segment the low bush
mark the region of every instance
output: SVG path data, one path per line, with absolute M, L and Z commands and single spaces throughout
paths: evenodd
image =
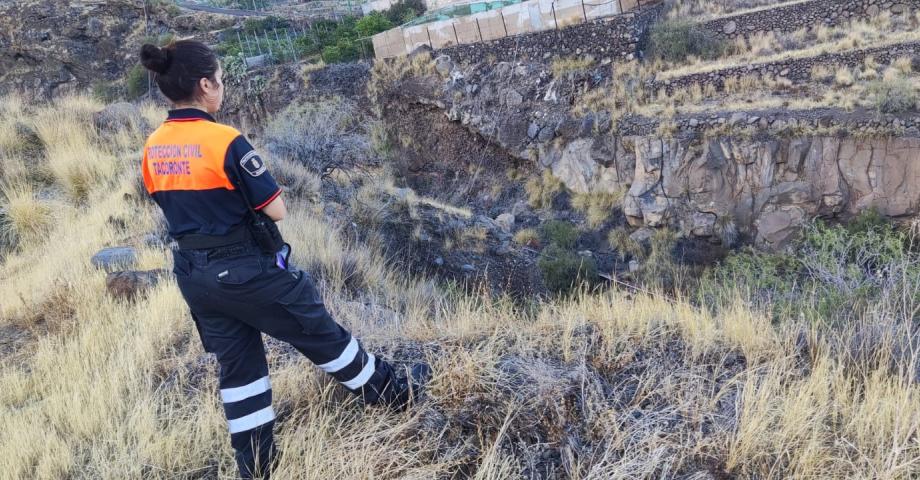
M 392 23 L 398 25 L 406 23 L 416 18 L 427 10 L 423 0 L 403 0 L 394 4 L 386 11 L 382 14 Z
M 557 244 L 552 244 L 545 248 L 541 253 L 538 259 L 538 266 L 541 272 L 544 283 L 548 290 L 557 293 L 565 293 L 577 288 L 587 282 L 593 281 L 597 276 L 597 266 L 594 258 L 582 256 Z
M 584 72 L 594 64 L 594 59 L 590 57 L 576 57 L 567 57 L 554 59 L 551 65 L 551 69 L 554 79 L 560 80 L 570 74 Z
M 125 87 L 127 96 L 129 100 L 136 100 L 148 92 L 149 83 L 148 78 L 148 72 L 143 66 L 138 64 L 131 68 L 128 73 L 125 80 Z
M 568 221 L 556 220 L 551 220 L 544 223 L 541 228 L 543 237 L 547 244 L 554 244 L 563 248 L 568 249 L 574 248 L 579 235 L 579 233 L 574 224 Z
M 775 318 L 804 318 L 810 321 L 834 324 L 852 318 L 890 298 L 901 298 L 906 306 L 920 304 L 920 257 L 914 235 L 897 228 L 876 212 L 868 211 L 845 225 L 829 225 L 819 221 L 807 227 L 790 253 L 770 253 L 748 248 L 731 255 L 704 275 L 699 291 L 702 304 L 711 306 L 728 303 L 739 297 L 772 313 Z M 914 317 L 914 312 L 905 313 Z
M 617 228 L 610 231 L 608 235 L 608 243 L 618 254 L 620 260 L 624 260 L 631 258 L 638 260 L 643 260 L 646 256 L 646 252 L 642 245 L 631 236 L 629 231 L 625 228 Z
M 670 62 L 682 62 L 692 57 L 707 59 L 717 58 L 725 53 L 728 47 L 726 43 L 706 32 L 690 21 L 677 19 L 656 24 L 650 31 L 649 50 L 651 56 Z
M 648 252 L 640 264 L 639 269 L 635 274 L 644 283 L 666 291 L 678 291 L 688 287 L 692 280 L 689 269 L 687 266 L 675 260 L 674 253 L 678 238 L 676 231 L 665 228 L 655 230 L 649 241 Z
M 869 92 L 873 103 L 878 112 L 883 113 L 901 113 L 911 111 L 917 109 L 920 98 L 915 82 L 903 77 L 882 79 L 874 81 L 869 84 Z
M 269 152 L 280 157 L 289 158 L 301 163 L 315 173 L 325 175 L 336 169 L 347 169 L 373 156 L 369 135 L 356 112 L 356 107 L 352 102 L 336 97 L 320 101 L 297 104 L 288 107 L 275 117 L 268 125 L 265 132 L 265 145 Z

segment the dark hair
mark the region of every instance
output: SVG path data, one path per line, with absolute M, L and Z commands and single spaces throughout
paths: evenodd
M 199 82 L 201 78 L 216 80 L 215 75 L 218 69 L 218 58 L 208 46 L 201 42 L 193 40 L 180 40 L 169 43 L 166 47 L 161 48 L 151 44 L 144 44 L 141 49 L 140 58 L 143 66 L 154 73 L 154 79 L 162 93 L 171 100 L 175 102 L 180 102 L 192 100 L 199 94 Z

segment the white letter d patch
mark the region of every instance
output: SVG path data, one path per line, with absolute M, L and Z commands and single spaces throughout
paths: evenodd
M 241 159 L 240 164 L 247 173 L 254 177 L 257 177 L 266 171 L 265 163 L 255 151 L 250 151 Z

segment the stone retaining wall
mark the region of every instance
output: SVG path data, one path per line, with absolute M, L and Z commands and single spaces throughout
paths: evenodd
M 460 63 L 474 63 L 487 58 L 500 62 L 539 62 L 553 57 L 580 56 L 592 55 L 597 61 L 632 59 L 637 55 L 638 47 L 650 23 L 656 19 L 661 9 L 661 5 L 653 7 L 649 7 L 636 12 L 612 17 L 608 19 L 574 25 L 561 30 L 553 30 L 502 38 L 498 40 L 468 45 L 455 46 L 439 50 L 437 54 L 446 54 L 454 61 Z
M 881 64 L 887 64 L 901 57 L 908 57 L 920 59 L 920 41 L 881 47 L 836 53 L 827 53 L 811 57 L 792 59 L 766 63 L 738 66 L 709 72 L 697 73 L 664 80 L 649 81 L 646 87 L 655 92 L 665 88 L 669 93 L 676 89 L 690 87 L 697 84 L 703 86 L 711 83 L 721 90 L 726 79 L 755 75 L 763 77 L 783 77 L 795 83 L 808 82 L 811 78 L 811 71 L 816 65 L 840 66 L 850 68 L 863 66 L 866 57 L 871 57 Z
M 885 10 L 900 13 L 917 10 L 920 6 L 920 0 L 814 0 L 787 6 L 763 10 L 721 18 L 704 23 L 701 27 L 717 36 L 730 39 L 759 33 L 774 32 L 788 32 L 823 24 L 830 26 L 844 24 L 855 18 L 870 18 Z

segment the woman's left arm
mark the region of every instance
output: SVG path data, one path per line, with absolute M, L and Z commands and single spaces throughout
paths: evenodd
M 274 221 L 277 222 L 283 220 L 287 214 L 287 210 L 284 202 L 281 196 L 279 195 L 262 209 L 265 214 Z

